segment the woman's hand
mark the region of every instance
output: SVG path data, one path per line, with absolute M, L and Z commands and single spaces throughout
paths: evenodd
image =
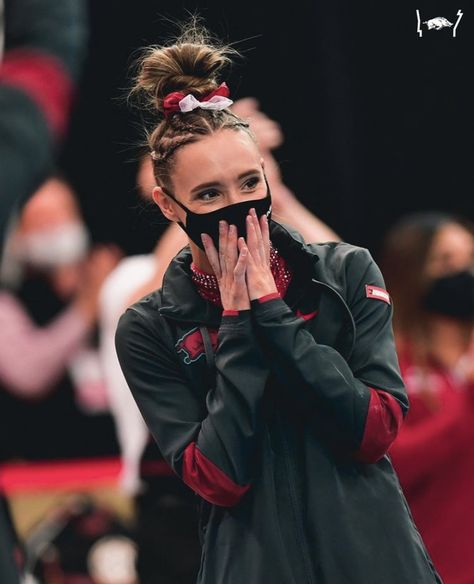
M 248 256 L 248 249 L 243 238 L 237 239 L 237 228 L 233 225 L 229 225 L 224 221 L 219 222 L 219 251 L 217 252 L 211 238 L 206 234 L 202 234 L 202 241 L 210 264 L 217 278 L 222 302 L 224 310 L 245 310 L 250 308 L 250 302 L 245 279 L 246 275 Z
M 277 288 L 270 267 L 270 242 L 268 220 L 265 214 L 259 220 L 254 209 L 252 209 L 247 217 L 247 243 L 248 249 L 247 272 L 247 282 L 248 294 L 251 301 L 273 293 L 277 293 Z
M 232 112 L 241 118 L 249 122 L 250 128 L 254 135 L 261 151 L 264 156 L 268 152 L 273 149 L 278 148 L 283 143 L 284 137 L 280 125 L 275 121 L 268 117 L 265 113 L 261 111 L 259 101 L 252 97 L 247 97 L 235 101 L 231 108 Z
M 114 245 L 97 245 L 92 251 L 88 259 L 86 260 L 80 284 L 75 296 L 75 305 L 85 319 L 92 325 L 95 323 L 98 314 L 100 293 L 104 282 L 107 277 L 117 265 L 122 255 L 121 249 Z

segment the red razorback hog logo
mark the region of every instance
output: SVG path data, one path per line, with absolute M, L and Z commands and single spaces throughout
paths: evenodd
M 198 360 L 201 356 L 205 354 L 205 349 L 203 339 L 200 331 L 198 327 L 195 327 L 183 335 L 177 342 L 175 346 L 178 353 L 184 353 L 184 363 L 188 365 Z M 215 352 L 217 345 L 217 338 L 218 334 L 217 330 L 212 329 L 208 329 L 212 347 Z

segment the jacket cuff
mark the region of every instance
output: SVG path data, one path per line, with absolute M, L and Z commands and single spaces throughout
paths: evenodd
M 221 323 L 221 327 L 228 328 L 240 328 L 245 327 L 246 324 L 250 325 L 251 321 L 251 312 L 250 308 L 245 310 L 224 310 L 222 314 Z
M 274 318 L 276 316 L 281 316 L 287 314 L 294 316 L 294 314 L 282 298 L 278 295 L 277 297 L 270 298 L 262 302 L 259 299 L 251 301 L 252 313 L 258 323 L 258 321 L 263 321 Z
M 261 297 L 257 299 L 257 302 L 261 304 L 277 298 L 281 298 L 281 296 L 279 292 L 275 292 L 268 294 Z
M 238 316 L 240 311 L 238 310 L 232 310 L 228 309 L 230 310 L 223 310 L 222 315 L 222 317 L 227 316 Z

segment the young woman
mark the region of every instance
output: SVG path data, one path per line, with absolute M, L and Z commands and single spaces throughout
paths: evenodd
M 474 235 L 471 226 L 450 216 L 438 213 L 418 213 L 404 218 L 395 225 L 386 237 L 383 257 L 385 274 L 397 307 L 394 325 L 402 372 L 410 400 L 410 411 L 398 439 L 389 451 L 417 524 L 431 556 L 446 584 L 469 584 L 474 582 L 474 558 L 471 551 L 474 534 L 474 368 Z
M 399 372 L 391 328 L 392 307 L 379 270 L 366 250 L 343 243 L 307 245 L 298 234 L 271 220 L 271 197 L 258 149 L 246 123 L 227 110 L 231 102 L 227 87 L 216 79 L 228 59 L 226 49 L 214 46 L 193 29 L 171 46 L 150 49 L 142 61 L 137 85 L 148 93 L 163 119 L 149 137 L 156 181 L 154 200 L 168 219 L 183 226 L 190 243 L 171 263 L 161 288 L 133 305 L 120 319 L 116 337 L 117 352 L 128 384 L 161 451 L 176 473 L 200 498 L 202 557 L 198 583 L 293 584 L 340 583 L 387 584 L 440 582 L 412 520 L 386 452 L 396 435 L 409 405 Z

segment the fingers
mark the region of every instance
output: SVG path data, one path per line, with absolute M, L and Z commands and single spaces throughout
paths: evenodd
M 231 109 L 239 118 L 245 119 L 255 114 L 259 109 L 259 103 L 257 99 L 253 97 L 245 97 L 247 98 L 242 98 L 234 102 Z
M 263 215 L 260 219 L 260 225 L 266 261 L 270 264 L 270 237 L 268 219 L 266 215 Z
M 234 269 L 234 279 L 236 283 L 245 284 L 245 276 L 248 258 L 248 249 L 243 238 L 241 237 L 238 242 L 239 248 L 239 254 L 237 262 Z
M 259 112 L 256 112 L 249 117 L 251 131 L 253 131 L 261 151 L 270 151 L 276 148 L 282 144 L 284 139 L 283 133 L 279 124 Z
M 211 237 L 206 233 L 201 234 L 201 239 L 208 259 L 214 273 L 219 280 L 222 276 L 222 272 L 220 267 L 219 256 Z
M 258 250 L 258 242 L 252 218 L 250 214 L 249 214 L 246 219 L 247 236 L 246 240 L 250 255 L 253 260 L 259 261 L 260 258 Z
M 201 234 L 203 245 L 210 264 L 216 276 L 219 280 L 223 278 L 227 275 L 232 276 L 234 268 L 238 260 L 237 229 L 235 225 L 229 225 L 224 221 L 220 221 L 219 226 L 219 250 L 216 249 L 211 237 L 206 233 Z
M 228 236 L 228 224 L 224 221 L 219 221 L 219 249 L 218 251 L 220 268 L 223 276 L 227 273 L 226 256 L 227 252 Z
M 255 210 L 251 209 L 250 213 L 247 218 L 247 241 L 250 253 L 254 260 L 264 263 L 266 263 L 267 256 L 264 245 L 260 225 Z
M 212 269 L 217 277 L 222 304 L 225 310 L 247 310 L 250 306 L 246 278 L 249 254 L 244 238 L 237 238 L 237 229 L 235 225 L 228 226 L 224 220 L 219 226 L 219 252 L 215 247 L 212 239 L 208 234 L 202 233 L 201 237 L 206 254 Z
M 219 221 L 219 247 L 217 251 L 211 237 L 203 232 L 202 239 L 204 249 L 212 269 L 219 281 L 220 288 L 228 286 L 232 280 L 244 277 L 248 269 L 254 270 L 269 269 L 270 263 L 270 244 L 269 227 L 267 217 L 263 216 L 258 219 L 255 209 L 251 209 L 246 220 L 247 238 L 238 237 L 236 225 L 228 225 L 226 221 Z
M 255 209 L 251 209 L 251 214 L 256 234 L 260 252 L 264 252 L 263 241 L 261 230 L 258 217 L 257 216 Z M 263 255 L 262 259 L 265 259 L 264 254 Z
M 227 247 L 226 260 L 226 268 L 228 273 L 231 273 L 235 266 L 238 258 L 237 237 L 237 229 L 235 225 L 230 225 L 228 231 Z

